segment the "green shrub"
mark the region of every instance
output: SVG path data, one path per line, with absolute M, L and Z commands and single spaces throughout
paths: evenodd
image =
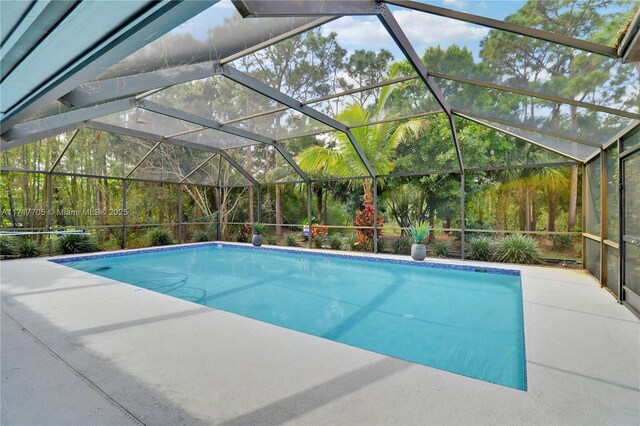
M 493 253 L 492 238 L 485 236 L 477 236 L 469 241 L 466 257 L 473 260 L 490 261 L 493 257 Z
M 292 235 L 288 235 L 285 239 L 285 245 L 291 247 L 293 247 L 298 246 L 296 238 Z
M 100 249 L 91 236 L 87 234 L 64 234 L 59 236 L 56 242 L 56 248 L 58 253 L 63 254 L 68 254 L 87 253 L 99 251 Z
M 5 236 L 0 236 L 0 256 L 15 256 L 19 253 L 18 247 L 14 238 L 9 237 Z
M 340 250 L 342 246 L 343 241 L 340 235 L 338 234 L 334 234 L 329 237 L 329 245 L 331 249 L 336 250 Z
M 252 223 L 251 226 L 252 229 L 255 234 L 260 235 L 263 233 L 266 227 L 266 225 L 262 223 Z
M 556 234 L 549 237 L 552 242 L 552 249 L 556 251 L 562 251 L 573 248 L 574 244 L 572 237 L 570 235 L 562 234 Z
M 173 238 L 171 234 L 167 229 L 161 228 L 157 228 L 150 231 L 147 236 L 149 246 L 160 246 L 169 245 L 173 244 Z
M 435 242 L 430 249 L 433 256 L 443 258 L 450 257 L 451 246 L 448 242 L 444 241 L 445 242 Z
M 430 230 L 430 225 L 424 221 L 420 221 L 410 227 L 409 228 L 409 232 L 415 244 L 422 244 L 425 237 L 429 234 Z
M 315 248 L 323 248 L 324 238 L 322 237 L 315 237 L 313 238 L 312 239 L 312 243 Z
M 274 235 L 267 235 L 266 237 L 265 235 L 266 243 L 269 245 L 273 245 L 277 246 L 278 244 L 278 240 L 276 236 Z
M 192 241 L 197 243 L 210 241 L 209 233 L 205 230 L 198 230 L 193 233 L 192 237 Z
M 527 264 L 535 264 L 540 263 L 540 252 L 538 242 L 533 238 L 525 235 L 517 234 L 513 234 L 505 237 L 498 241 L 495 252 L 494 260 L 501 262 Z
M 471 221 L 473 222 L 466 222 L 465 225 L 465 229 L 485 230 L 489 230 L 493 229 L 493 227 L 491 223 L 487 222 L 477 222 Z M 461 240 L 461 233 L 460 231 L 456 231 L 452 233 L 455 237 L 457 241 Z M 469 236 L 469 233 L 465 234 Z
M 18 253 L 20 257 L 37 257 L 41 255 L 41 250 L 38 244 L 34 241 L 27 238 L 23 238 L 20 242 L 18 246 Z
M 345 238 L 344 239 L 342 243 L 342 250 L 349 251 L 353 251 L 356 249 L 357 235 L 354 233 L 349 236 Z
M 412 239 L 402 237 L 395 240 L 393 244 L 393 253 L 400 255 L 408 255 L 411 253 Z
M 386 240 L 382 239 L 383 238 L 378 237 L 377 242 L 377 250 L 378 252 L 382 252 L 385 250 Z

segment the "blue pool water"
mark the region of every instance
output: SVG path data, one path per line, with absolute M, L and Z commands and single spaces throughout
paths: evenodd
M 518 275 L 418 266 L 409 262 L 397 263 L 288 252 L 281 250 L 255 249 L 214 244 L 112 256 L 58 260 L 70 267 L 244 316 L 372 351 L 517 389 L 526 390 L 526 382 L 521 283 Z

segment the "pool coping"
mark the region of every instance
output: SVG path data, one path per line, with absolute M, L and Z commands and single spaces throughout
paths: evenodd
M 490 273 L 514 276 L 521 276 L 521 271 L 516 269 L 500 268 L 489 266 L 466 265 L 451 263 L 438 263 L 430 261 L 420 261 L 399 259 L 383 257 L 372 254 L 368 256 L 348 253 L 323 252 L 312 250 L 302 250 L 294 248 L 256 246 L 223 242 L 207 242 L 203 243 L 196 243 L 118 251 L 114 252 L 95 254 L 79 255 L 51 258 L 47 261 L 59 264 L 69 263 L 78 261 L 112 257 L 116 257 L 157 252 L 183 250 L 198 247 L 216 246 L 217 247 L 230 247 L 248 250 L 252 250 L 281 253 L 288 253 L 308 255 L 322 257 L 355 259 L 370 262 L 379 263 L 377 262 L 441 269 L 448 269 L 482 273 Z

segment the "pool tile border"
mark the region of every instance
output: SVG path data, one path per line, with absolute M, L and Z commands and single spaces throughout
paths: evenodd
M 199 247 L 214 246 L 218 246 L 242 249 L 247 250 L 253 250 L 282 253 L 299 254 L 331 258 L 350 259 L 355 259 L 370 262 L 379 263 L 377 262 L 396 264 L 442 269 L 449 269 L 476 272 L 491 273 L 506 275 L 521 276 L 520 270 L 481 266 L 463 265 L 422 261 L 405 260 L 377 257 L 331 253 L 326 253 L 306 250 L 286 249 L 282 249 L 267 247 L 255 247 L 250 245 L 230 244 L 219 242 L 204 243 L 141 249 L 133 251 L 123 251 L 108 253 L 85 255 L 55 259 L 49 259 L 50 262 L 61 264 L 69 263 L 84 260 L 113 257 L 117 257 L 157 252 L 183 250 Z

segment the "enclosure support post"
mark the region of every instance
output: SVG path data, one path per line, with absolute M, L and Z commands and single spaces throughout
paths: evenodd
M 582 191 L 581 204 L 583 211 L 581 220 L 582 238 L 582 251 L 581 255 L 582 269 L 586 269 L 586 263 L 585 265 L 586 255 L 586 238 L 584 234 L 586 230 L 586 192 L 588 181 L 586 173 L 587 173 L 587 166 L 583 162 L 582 167 Z
M 218 205 L 216 213 L 216 241 L 220 241 L 221 220 L 220 209 L 219 205 Z M 219 187 L 215 187 L 216 195 L 217 199 L 220 200 L 221 194 L 220 189 Z
M 463 172 L 461 175 L 461 220 L 460 224 L 461 234 L 461 259 L 464 260 L 465 258 L 465 176 Z
M 261 207 L 260 209 L 261 203 L 261 186 L 258 186 L 257 189 L 257 203 L 256 210 L 257 222 L 260 223 L 261 221 Z
M 307 184 L 307 208 L 308 230 L 309 234 L 308 239 L 308 248 L 311 248 L 312 244 L 312 223 L 311 225 L 312 219 L 312 183 L 310 180 Z
M 124 178 L 122 181 L 122 223 L 123 227 L 122 234 L 122 241 L 121 248 L 126 250 L 127 242 L 127 217 L 128 213 L 127 208 L 127 186 L 126 181 Z
M 619 220 L 618 237 L 619 244 L 618 255 L 618 303 L 622 305 L 623 301 L 624 265 L 624 258 L 625 256 L 624 251 L 625 247 L 624 240 L 625 220 L 624 207 L 625 201 L 624 182 L 623 159 L 619 156 L 623 151 L 622 139 L 618 139 L 617 143 L 618 153 L 617 163 L 618 169 L 617 191 L 618 195 L 618 216 Z
M 48 202 L 47 216 L 49 236 L 48 247 L 49 256 L 52 256 L 52 213 L 53 215 L 52 206 L 52 177 L 51 173 L 47 173 L 47 204 Z
M 177 198 L 178 196 L 177 203 L 177 224 L 178 243 L 182 243 L 182 190 L 182 186 L 181 184 L 177 184 Z
M 378 214 L 377 196 L 378 188 L 378 180 L 374 176 L 373 182 L 374 186 L 373 187 L 373 206 L 374 210 L 373 215 L 373 229 L 374 233 L 373 240 L 373 253 L 377 255 L 378 249 L 378 224 L 377 226 Z
M 607 285 L 608 277 L 606 266 L 606 261 L 605 250 L 607 246 L 604 243 L 605 239 L 608 239 L 608 229 L 607 218 L 608 214 L 607 201 L 607 183 L 608 179 L 606 166 L 605 155 L 604 151 L 601 148 L 600 153 L 600 162 L 601 176 L 600 183 L 601 191 L 600 210 L 601 214 L 600 227 L 600 283 L 603 287 Z

